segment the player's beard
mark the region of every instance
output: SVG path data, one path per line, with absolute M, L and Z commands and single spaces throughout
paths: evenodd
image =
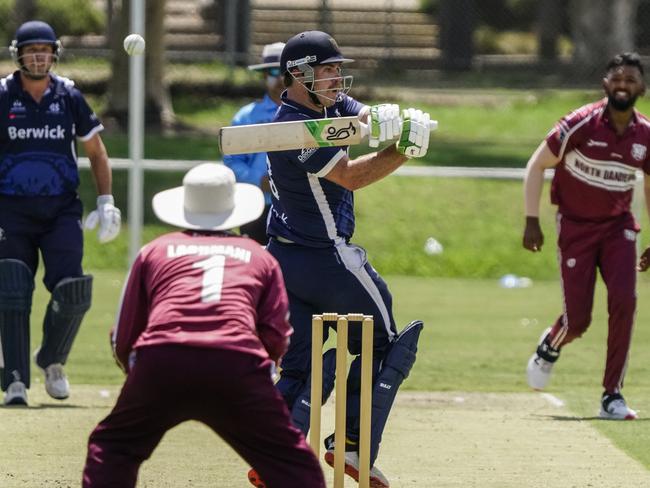
M 608 105 L 615 110 L 623 112 L 628 110 L 634 106 L 638 97 L 639 96 L 631 96 L 627 99 L 623 100 L 616 98 L 615 94 L 611 93 L 608 93 Z

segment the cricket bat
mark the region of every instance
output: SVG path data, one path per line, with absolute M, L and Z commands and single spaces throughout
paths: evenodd
M 345 146 L 358 144 L 369 135 L 369 128 L 355 116 L 345 117 L 246 125 L 222 127 L 219 133 L 219 143 L 222 154 L 227 155 L 289 150 L 294 149 L 340 146 Z M 429 122 L 431 132 L 437 128 L 438 122 L 433 120 Z

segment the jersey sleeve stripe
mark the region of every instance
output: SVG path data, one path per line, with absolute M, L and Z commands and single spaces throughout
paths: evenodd
M 103 130 L 104 130 L 104 126 L 100 123 L 99 125 L 90 130 L 86 135 L 77 137 L 82 141 L 85 142 L 91 139 L 94 135 Z
M 594 112 L 581 121 L 569 130 L 568 131 L 562 142 L 558 156 L 559 159 L 562 159 L 564 156 L 567 144 L 572 135 L 581 127 L 591 120 L 597 112 Z
M 314 175 L 321 178 L 326 176 L 334 167 L 346 154 L 346 152 L 342 150 L 339 150 L 321 170 Z

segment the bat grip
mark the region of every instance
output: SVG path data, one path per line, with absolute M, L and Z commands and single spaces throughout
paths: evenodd
M 370 132 L 369 125 L 362 122 L 359 123 L 360 127 L 360 131 L 361 135 L 362 138 L 366 138 L 368 137 Z M 429 123 L 429 129 L 431 132 L 435 131 L 438 127 L 438 121 L 436 120 L 430 120 Z M 401 124 L 401 119 L 400 121 L 400 126 Z

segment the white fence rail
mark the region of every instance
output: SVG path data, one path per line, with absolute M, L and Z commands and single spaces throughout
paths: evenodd
M 523 180 L 525 170 L 521 168 L 494 168 L 472 167 L 441 167 L 419 166 L 402 166 L 394 174 L 401 176 L 432 177 L 453 177 L 476 178 L 511 179 Z M 162 160 L 146 159 L 142 161 L 142 169 L 158 171 L 185 171 L 196 165 L 209 162 L 213 163 L 222 161 L 184 160 Z M 123 158 L 111 158 L 111 164 L 114 169 L 128 169 L 131 165 L 131 160 Z M 81 157 L 78 165 L 83 168 L 89 168 L 89 159 Z M 548 179 L 553 173 L 550 169 L 546 175 Z

